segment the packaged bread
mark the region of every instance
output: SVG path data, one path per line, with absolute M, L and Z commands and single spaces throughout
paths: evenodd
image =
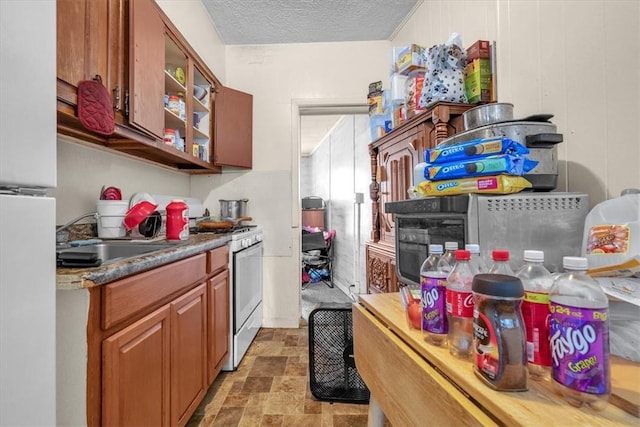
M 527 179 L 520 176 L 516 176 L 501 174 L 502 175 L 462 178 L 439 181 L 432 181 L 426 180 L 419 183 L 415 186 L 417 193 L 421 196 L 435 196 L 456 195 L 470 193 L 493 194 L 507 194 L 516 193 L 533 186 Z

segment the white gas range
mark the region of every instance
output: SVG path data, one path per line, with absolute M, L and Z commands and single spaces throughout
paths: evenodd
M 263 285 L 262 278 L 263 232 L 259 227 L 249 228 L 240 228 L 231 233 L 229 269 L 230 273 L 230 354 L 222 369 L 228 371 L 236 370 L 239 364 L 262 325 L 262 317 Z

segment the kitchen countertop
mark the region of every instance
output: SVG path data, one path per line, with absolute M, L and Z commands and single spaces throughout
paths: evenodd
M 56 268 L 56 286 L 58 290 L 71 290 L 89 288 L 102 285 L 136 273 L 142 272 L 172 262 L 225 245 L 231 240 L 229 235 L 219 234 L 192 234 L 187 241 L 180 243 L 175 247 L 161 251 L 147 254 L 102 266 L 89 268 Z

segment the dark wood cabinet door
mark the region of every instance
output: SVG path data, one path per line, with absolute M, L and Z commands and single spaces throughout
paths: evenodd
M 229 306 L 229 275 L 227 269 L 208 280 L 208 300 L 209 306 L 208 321 L 208 384 L 211 384 L 220 371 L 223 363 L 229 351 L 229 335 L 230 331 Z
M 220 86 L 216 94 L 214 108 L 214 154 L 213 158 L 214 164 L 222 166 L 232 166 L 246 168 L 252 168 L 252 115 L 253 99 L 252 95 L 234 89 Z
M 103 342 L 103 371 L 102 424 L 106 426 L 126 426 L 147 425 L 166 426 L 170 424 L 170 351 L 169 306 L 164 306 L 102 341 Z
M 61 108 L 67 107 L 70 114 L 74 114 L 74 108 L 77 104 L 77 87 L 82 80 L 89 80 L 98 75 L 105 81 L 108 72 L 107 61 L 108 37 L 107 16 L 109 5 L 108 0 L 56 0 L 57 36 L 57 97 L 63 104 Z
M 417 129 L 412 129 L 409 134 L 380 149 L 378 156 L 378 170 L 380 206 L 380 240 L 390 245 L 395 245 L 395 220 L 394 215 L 385 212 L 385 203 L 406 200 L 408 199 L 408 190 L 412 185 L 414 167 L 420 162 L 417 151 L 414 147 L 418 137 Z
M 206 379 L 206 322 L 207 318 L 206 287 L 203 283 L 171 303 L 171 425 L 186 425 L 191 415 L 204 396 L 207 388 Z
M 162 19 L 152 0 L 130 0 L 129 63 L 130 104 L 129 119 L 131 124 L 140 129 L 162 140 L 164 133 L 164 97 L 165 89 L 164 84 L 165 50 L 165 27 Z

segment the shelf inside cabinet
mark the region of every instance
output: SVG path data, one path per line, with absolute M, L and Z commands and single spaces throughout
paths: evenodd
M 199 140 L 208 140 L 209 138 L 209 136 L 200 129 L 196 127 L 193 127 L 194 135 L 194 139 Z
M 185 127 L 185 121 L 178 116 L 174 113 L 166 108 L 165 109 L 165 128 L 178 129 L 184 131 Z
M 200 112 L 209 113 L 209 109 L 208 106 L 203 103 L 199 100 L 197 98 L 193 97 L 193 108 L 195 112 Z
M 165 70 L 165 92 L 169 94 L 186 93 L 186 88 L 182 85 L 171 75 L 169 71 Z

